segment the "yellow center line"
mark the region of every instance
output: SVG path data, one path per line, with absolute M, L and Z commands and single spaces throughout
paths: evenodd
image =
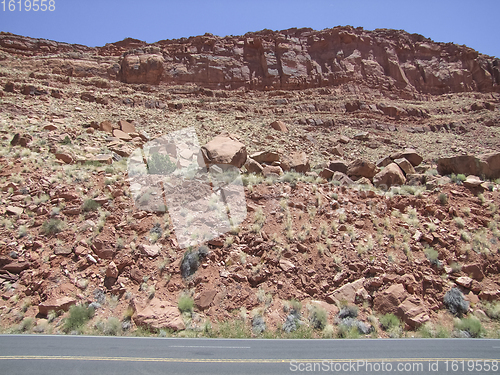
M 192 363 L 288 363 L 292 362 L 299 363 L 320 363 L 324 362 L 337 363 L 355 362 L 359 361 L 366 362 L 428 362 L 463 361 L 475 360 L 488 361 L 500 361 L 497 359 L 473 358 L 384 358 L 362 359 L 271 359 L 216 359 L 202 358 L 198 359 L 182 358 L 158 358 L 136 357 L 106 357 L 84 356 L 0 356 L 0 360 L 61 360 L 84 361 L 110 361 L 133 362 L 169 362 Z

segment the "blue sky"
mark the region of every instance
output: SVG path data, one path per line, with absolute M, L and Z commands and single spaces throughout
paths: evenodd
M 6 10 L 0 0 L 0 30 L 22 35 L 93 46 L 99 46 L 131 37 L 152 43 L 159 40 L 201 35 L 207 32 L 221 36 L 242 34 L 263 29 L 279 30 L 294 27 L 310 27 L 317 30 L 342 25 L 360 26 L 368 30 L 379 28 L 403 29 L 411 33 L 418 33 L 437 41 L 464 44 L 486 54 L 500 57 L 498 18 L 500 11 L 500 0 L 436 0 L 432 1 L 426 0 L 411 1 L 405 0 L 285 0 L 252 0 L 216 0 L 212 1 L 186 0 L 55 0 L 55 12 L 19 11 L 19 0 L 15 0 L 16 11 L 8 11 L 9 0 L 5 0 Z

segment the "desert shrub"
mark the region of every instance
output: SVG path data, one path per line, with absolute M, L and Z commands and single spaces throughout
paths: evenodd
M 32 330 L 34 326 L 34 319 L 29 317 L 23 319 L 19 326 L 19 331 L 22 332 L 28 332 Z
M 454 287 L 447 292 L 444 297 L 443 302 L 450 312 L 455 315 L 460 316 L 468 311 L 469 307 L 469 302 L 465 301 L 464 295 L 462 293 L 458 288 Z
M 248 328 L 246 327 L 244 322 L 236 319 L 231 321 L 225 321 L 220 323 L 218 329 L 218 337 L 225 338 L 246 338 L 250 337 L 250 333 Z
M 459 217 L 455 217 L 454 219 L 455 225 L 458 227 L 456 228 L 463 229 L 465 227 L 465 223 L 463 219 Z
M 46 235 L 51 235 L 56 234 L 62 231 L 64 227 L 64 223 L 62 220 L 56 219 L 49 219 L 49 220 L 43 223 L 41 228 L 41 232 Z
M 288 338 L 293 339 L 312 339 L 314 335 L 314 331 L 313 331 L 312 327 L 302 323 L 300 323 L 297 328 L 297 329 L 291 332 L 287 335 Z
M 181 265 L 181 276 L 185 279 L 193 275 L 197 270 L 199 266 L 201 260 L 205 258 L 208 254 L 209 248 L 203 245 L 196 250 L 189 249 L 185 253 L 182 260 Z
M 262 315 L 261 314 L 257 314 L 253 317 L 252 322 L 252 331 L 256 334 L 260 334 L 266 330 L 266 324 L 264 319 Z
M 433 323 L 429 322 L 427 322 L 421 326 L 418 330 L 419 333 L 422 338 L 449 338 L 450 336 L 450 332 L 444 327 L 440 325 L 439 324 L 436 328 Z
M 290 307 L 291 312 L 296 311 L 294 312 L 300 313 L 301 309 L 302 309 L 302 305 L 300 301 L 293 299 L 289 301 Z
M 446 205 L 448 202 L 448 198 L 447 194 L 443 193 L 441 193 L 438 195 L 438 199 L 439 201 L 442 205 Z
M 379 320 L 381 326 L 385 331 L 389 331 L 395 328 L 397 328 L 401 325 L 401 321 L 398 317 L 391 313 L 381 316 Z
M 427 258 L 431 264 L 439 266 L 440 265 L 439 258 L 438 260 L 439 254 L 437 250 L 436 250 L 432 247 L 426 247 L 424 250 L 424 252 Z
M 28 233 L 26 225 L 21 225 L 18 230 L 18 238 L 22 238 L 27 236 Z
M 299 326 L 303 324 L 300 320 L 300 312 L 294 309 L 292 309 L 286 319 L 282 327 L 282 330 L 287 333 L 290 333 L 297 330 Z
M 469 317 L 458 320 L 455 324 L 455 328 L 459 331 L 466 332 L 470 337 L 477 338 L 484 336 L 486 330 L 482 326 L 480 320 L 474 317 Z
M 358 307 L 355 305 L 348 305 L 343 307 L 342 307 L 339 313 L 338 312 L 338 317 L 339 319 L 352 318 L 356 318 L 358 315 Z
M 357 327 L 349 327 L 346 325 L 342 324 L 338 326 L 337 335 L 338 338 L 344 338 L 355 339 L 359 338 L 360 335 L 358 330 Z
M 169 155 L 158 154 L 160 153 L 156 152 L 150 155 L 147 162 L 147 166 L 148 174 L 160 174 L 165 175 L 174 172 L 177 167 L 175 163 L 171 161 Z
M 322 330 L 326 327 L 327 321 L 327 311 L 322 308 L 317 306 L 313 306 L 310 312 L 309 319 L 311 324 L 313 328 L 318 330 Z
M 338 325 L 338 338 L 357 338 L 361 334 L 365 335 L 370 333 L 374 328 L 370 325 L 365 323 L 355 318 L 348 317 L 350 318 L 345 318 L 340 321 Z
M 157 235 L 158 238 L 162 236 L 163 232 L 163 230 L 160 223 L 155 223 L 151 229 L 150 230 L 150 234 L 153 235 Z
M 450 177 L 452 181 L 453 182 L 460 185 L 466 180 L 466 178 L 465 174 L 456 174 L 458 175 L 452 174 Z
M 189 296 L 184 294 L 179 297 L 178 304 L 178 309 L 183 313 L 191 313 L 193 312 L 194 304 L 194 300 Z
M 100 204 L 94 200 L 92 199 L 88 199 L 86 200 L 85 200 L 82 206 L 82 211 L 84 212 L 97 211 L 97 210 L 100 206 Z
M 112 336 L 117 336 L 120 331 L 121 325 L 121 323 L 118 318 L 114 317 L 109 317 L 105 323 L 103 332 L 105 335 Z
M 467 243 L 469 243 L 471 241 L 471 237 L 469 233 L 467 231 L 463 230 L 462 232 L 461 230 L 460 236 L 462 240 L 463 241 Z
M 488 317 L 495 319 L 500 320 L 500 302 L 495 302 L 493 303 L 484 303 L 484 310 Z
M 72 143 L 70 138 L 67 134 L 64 139 L 62 141 L 58 142 L 63 145 L 68 145 Z
M 94 316 L 95 311 L 93 307 L 84 305 L 74 305 L 70 307 L 69 316 L 65 319 L 63 329 L 67 333 L 73 331 L 78 330 L 89 320 Z

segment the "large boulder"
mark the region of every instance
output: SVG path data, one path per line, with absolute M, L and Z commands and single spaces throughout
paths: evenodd
M 367 291 L 364 287 L 365 278 L 361 278 L 353 282 L 346 284 L 336 290 L 330 294 L 326 296 L 325 300 L 330 303 L 334 303 L 338 305 L 346 302 L 351 304 L 355 303 L 357 298 L 360 298 L 361 300 L 365 300 L 370 298 Z
M 423 302 L 419 298 L 414 296 L 410 296 L 403 301 L 397 308 L 396 315 L 400 317 L 406 324 L 413 328 L 417 328 L 426 322 L 430 319 L 428 311 Z
M 420 165 L 423 160 L 423 159 L 414 149 L 410 148 L 406 148 L 403 152 L 396 152 L 390 155 L 391 159 L 394 160 L 402 158 L 404 158 L 409 161 L 412 165 L 414 167 Z
M 291 170 L 295 170 L 297 172 L 301 173 L 305 173 L 310 171 L 310 166 L 308 158 L 306 152 L 294 152 L 290 154 L 285 156 L 284 155 L 281 165 L 283 170 L 287 171 Z
M 350 179 L 346 174 L 337 171 L 336 173 L 335 171 L 331 179 L 332 181 L 336 181 L 338 185 L 348 186 L 353 184 L 354 183 L 352 179 Z
M 168 302 L 162 301 L 157 298 L 153 298 L 152 300 L 148 300 L 145 305 L 140 308 L 137 308 L 135 314 L 133 315 L 133 319 L 136 325 L 151 329 L 170 329 L 175 331 L 184 330 L 185 326 L 179 309 L 175 306 Z
M 500 178 L 500 152 L 493 152 L 491 153 L 483 154 L 478 156 L 478 159 L 483 163 L 483 173 L 487 179 L 493 179 Z
M 437 159 L 437 170 L 440 175 L 459 174 L 472 175 L 481 175 L 482 173 L 483 167 L 480 162 L 475 156 L 471 155 L 462 155 L 458 156 Z
M 51 310 L 56 312 L 63 311 L 68 311 L 71 306 L 76 304 L 76 299 L 66 296 L 64 297 L 54 299 L 50 299 L 44 302 L 40 303 L 38 307 L 40 315 L 46 316 Z
M 121 64 L 120 75 L 122 81 L 127 83 L 136 84 L 151 84 L 155 85 L 160 82 L 164 69 L 163 65 L 164 61 L 163 57 L 159 55 L 146 54 L 142 55 L 135 55 L 129 54 L 123 59 Z
M 373 177 L 373 181 L 374 185 L 378 187 L 383 185 L 388 188 L 393 185 L 402 185 L 406 183 L 406 179 L 403 173 L 399 167 L 396 163 L 391 163 Z
M 500 177 L 500 153 L 488 153 L 477 156 L 465 155 L 438 159 L 437 166 L 438 173 L 442 175 L 455 174 L 460 174 L 480 176 L 490 179 L 495 179 Z
M 271 163 L 280 161 L 280 157 L 279 153 L 271 151 L 260 151 L 262 152 L 258 152 L 251 155 L 250 156 L 252 159 L 259 163 Z
M 414 174 L 416 173 L 414 168 L 412 164 L 405 158 L 395 159 L 394 161 L 401 169 L 404 173 L 406 175 L 410 174 Z
M 331 161 L 330 162 L 328 168 L 330 170 L 334 172 L 341 172 L 345 174 L 346 173 L 348 169 L 348 165 L 347 164 L 344 160 L 340 159 L 336 159 Z
M 273 122 L 269 125 L 274 129 L 283 132 L 288 132 L 288 130 L 286 124 L 282 121 L 278 120 Z
M 365 177 L 371 180 L 375 176 L 377 172 L 377 168 L 375 164 L 370 162 L 358 159 L 349 164 L 347 174 L 350 177 Z
M 226 134 L 221 134 L 210 141 L 205 145 L 201 147 L 201 152 L 205 165 L 209 166 L 213 164 L 232 165 L 240 169 L 245 163 L 247 159 L 247 153 L 245 145 L 238 140 L 234 135 Z
M 258 162 L 251 158 L 248 158 L 245 164 L 245 167 L 248 173 L 252 173 L 261 174 L 263 170 L 263 169 L 262 165 Z
M 194 303 L 198 309 L 203 310 L 207 309 L 212 303 L 217 293 L 216 289 L 209 288 L 209 289 L 204 290 L 196 295 L 194 299 Z
M 393 284 L 387 289 L 377 294 L 374 299 L 374 310 L 382 314 L 392 313 L 396 313 L 400 304 L 407 298 L 408 294 L 402 284 Z
M 402 157 L 406 159 L 411 163 L 413 167 L 420 165 L 423 160 L 423 159 L 414 149 L 408 148 L 402 153 Z

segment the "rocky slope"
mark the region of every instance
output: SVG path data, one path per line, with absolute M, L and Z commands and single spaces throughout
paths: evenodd
M 1 228 L 0 257 L 0 324 L 6 329 L 45 332 L 64 332 L 68 306 L 92 302 L 97 314 L 83 331 L 97 333 L 135 331 L 139 326 L 171 330 L 183 335 L 235 335 L 250 329 L 278 336 L 293 329 L 297 318 L 305 322 L 299 334 L 328 337 L 370 333 L 382 337 L 414 334 L 422 325 L 428 335 L 452 334 L 453 313 L 479 317 L 491 337 L 499 336 L 500 273 L 498 195 L 500 127 L 498 61 L 465 47 L 438 43 L 400 31 L 336 28 L 319 32 L 308 30 L 263 31 L 239 37 L 218 38 L 210 35 L 151 44 L 131 39 L 97 48 L 26 38 L 4 33 L 0 35 Z M 167 133 L 193 126 L 203 149 L 205 163 L 231 163 L 243 173 L 247 215 L 240 226 L 207 243 L 190 268 L 196 272 L 188 276 L 182 262 L 187 256 L 174 234 L 172 214 L 148 210 L 147 192 L 133 189 L 125 166 L 135 150 Z M 166 149 L 159 152 L 173 157 L 180 169 L 193 154 Z M 404 324 L 389 329 L 382 324 L 388 312 L 397 315 Z M 179 299 L 194 302 L 194 311 L 179 312 Z M 460 291 L 451 304 L 445 297 L 453 287 Z M 109 330 L 110 318 L 120 319 L 118 330 Z M 224 329 L 225 321 L 236 322 L 231 333 Z M 456 335 L 476 334 L 458 329 Z M 187 193 L 200 194 L 201 188 Z M 326 311 L 326 322 L 319 318 Z

